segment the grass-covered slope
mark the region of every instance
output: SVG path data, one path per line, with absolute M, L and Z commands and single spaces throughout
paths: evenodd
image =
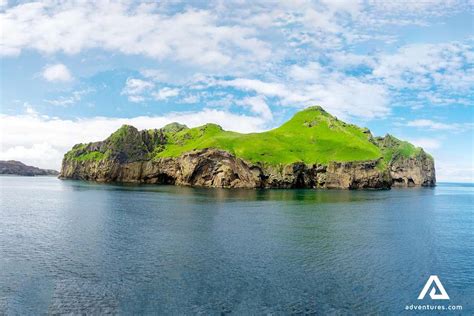
M 157 153 L 156 157 L 174 157 L 193 149 L 212 148 L 223 149 L 237 156 L 252 162 L 262 162 L 271 164 L 299 162 L 326 164 L 330 161 L 350 161 L 375 159 L 381 156 L 381 152 L 379 148 L 369 141 L 369 135 L 365 133 L 363 129 L 350 125 L 338 120 L 319 107 L 312 107 L 297 113 L 291 120 L 277 128 L 266 132 L 258 133 L 242 134 L 223 130 L 218 125 L 210 124 L 195 128 L 181 130 L 177 133 L 171 133 L 167 135 L 168 143 L 161 152 Z
M 165 157 L 176 157 L 182 154 L 196 149 L 213 148 L 224 150 L 236 156 L 251 162 L 257 162 L 274 165 L 297 162 L 326 164 L 331 161 L 356 161 L 377 159 L 383 157 L 385 162 L 389 162 L 393 157 L 409 157 L 417 155 L 422 149 L 415 147 L 407 142 L 403 142 L 391 136 L 374 139 L 368 130 L 342 122 L 325 111 L 320 106 L 308 108 L 295 114 L 293 118 L 276 129 L 260 133 L 243 134 L 224 130 L 219 126 L 214 124 L 207 124 L 201 127 L 191 128 L 175 123 L 170 124 L 161 129 L 138 132 L 134 127 L 124 125 L 103 142 L 86 145 L 77 145 L 65 155 L 67 159 L 84 160 L 98 160 L 114 157 L 121 160 L 138 159 L 157 159 Z
M 426 157 L 432 160 L 433 159 L 429 154 L 425 153 L 423 149 L 415 146 L 409 142 L 400 140 L 395 137 L 388 134 L 384 137 L 376 137 L 375 140 L 382 153 L 384 163 L 388 163 L 393 160 L 400 158 L 418 157 L 422 155 L 426 155 Z

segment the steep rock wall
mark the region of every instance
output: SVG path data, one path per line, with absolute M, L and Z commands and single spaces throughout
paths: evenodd
M 350 189 L 373 188 L 378 189 L 389 188 L 393 185 L 400 186 L 423 185 L 429 186 L 434 184 L 434 167 L 431 159 L 419 159 L 397 160 L 387 168 L 381 168 L 378 160 L 355 162 L 333 162 L 327 166 L 296 163 L 280 166 L 267 166 L 256 164 L 251 164 L 224 151 L 213 149 L 205 149 L 189 152 L 175 158 L 163 158 L 156 160 L 144 160 L 129 162 L 107 159 L 96 161 L 80 161 L 65 158 L 63 162 L 60 177 L 64 179 L 77 179 L 104 182 L 148 183 L 211 187 L 236 188 L 329 188 Z

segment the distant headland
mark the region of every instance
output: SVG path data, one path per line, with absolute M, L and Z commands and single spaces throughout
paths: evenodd
M 11 160 L 6 161 L 0 160 L 0 174 L 5 175 L 33 176 L 56 176 L 60 173 L 58 171 L 50 169 L 41 169 L 33 166 L 29 166 L 19 161 Z

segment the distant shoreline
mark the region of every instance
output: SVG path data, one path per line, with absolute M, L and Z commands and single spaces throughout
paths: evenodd
M 3 161 L 5 160 L 0 160 L 0 174 L 5 175 L 31 176 L 56 176 L 60 173 L 58 171 L 50 169 L 43 169 L 36 167 L 27 165 L 19 161 L 11 160 Z
M 3 176 L 8 177 L 56 177 L 57 179 L 57 175 L 50 174 L 42 175 L 31 175 L 13 174 L 7 174 L 1 173 L 0 176 L 3 177 Z

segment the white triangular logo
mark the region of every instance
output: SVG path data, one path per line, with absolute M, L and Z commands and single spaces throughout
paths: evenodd
M 425 296 L 429 289 L 431 288 L 430 295 L 431 299 L 435 300 L 440 299 L 450 299 L 447 293 L 439 279 L 437 275 L 431 275 L 420 293 L 418 297 L 419 300 L 422 300 Z M 438 289 L 439 293 L 440 294 L 436 294 L 436 289 Z

